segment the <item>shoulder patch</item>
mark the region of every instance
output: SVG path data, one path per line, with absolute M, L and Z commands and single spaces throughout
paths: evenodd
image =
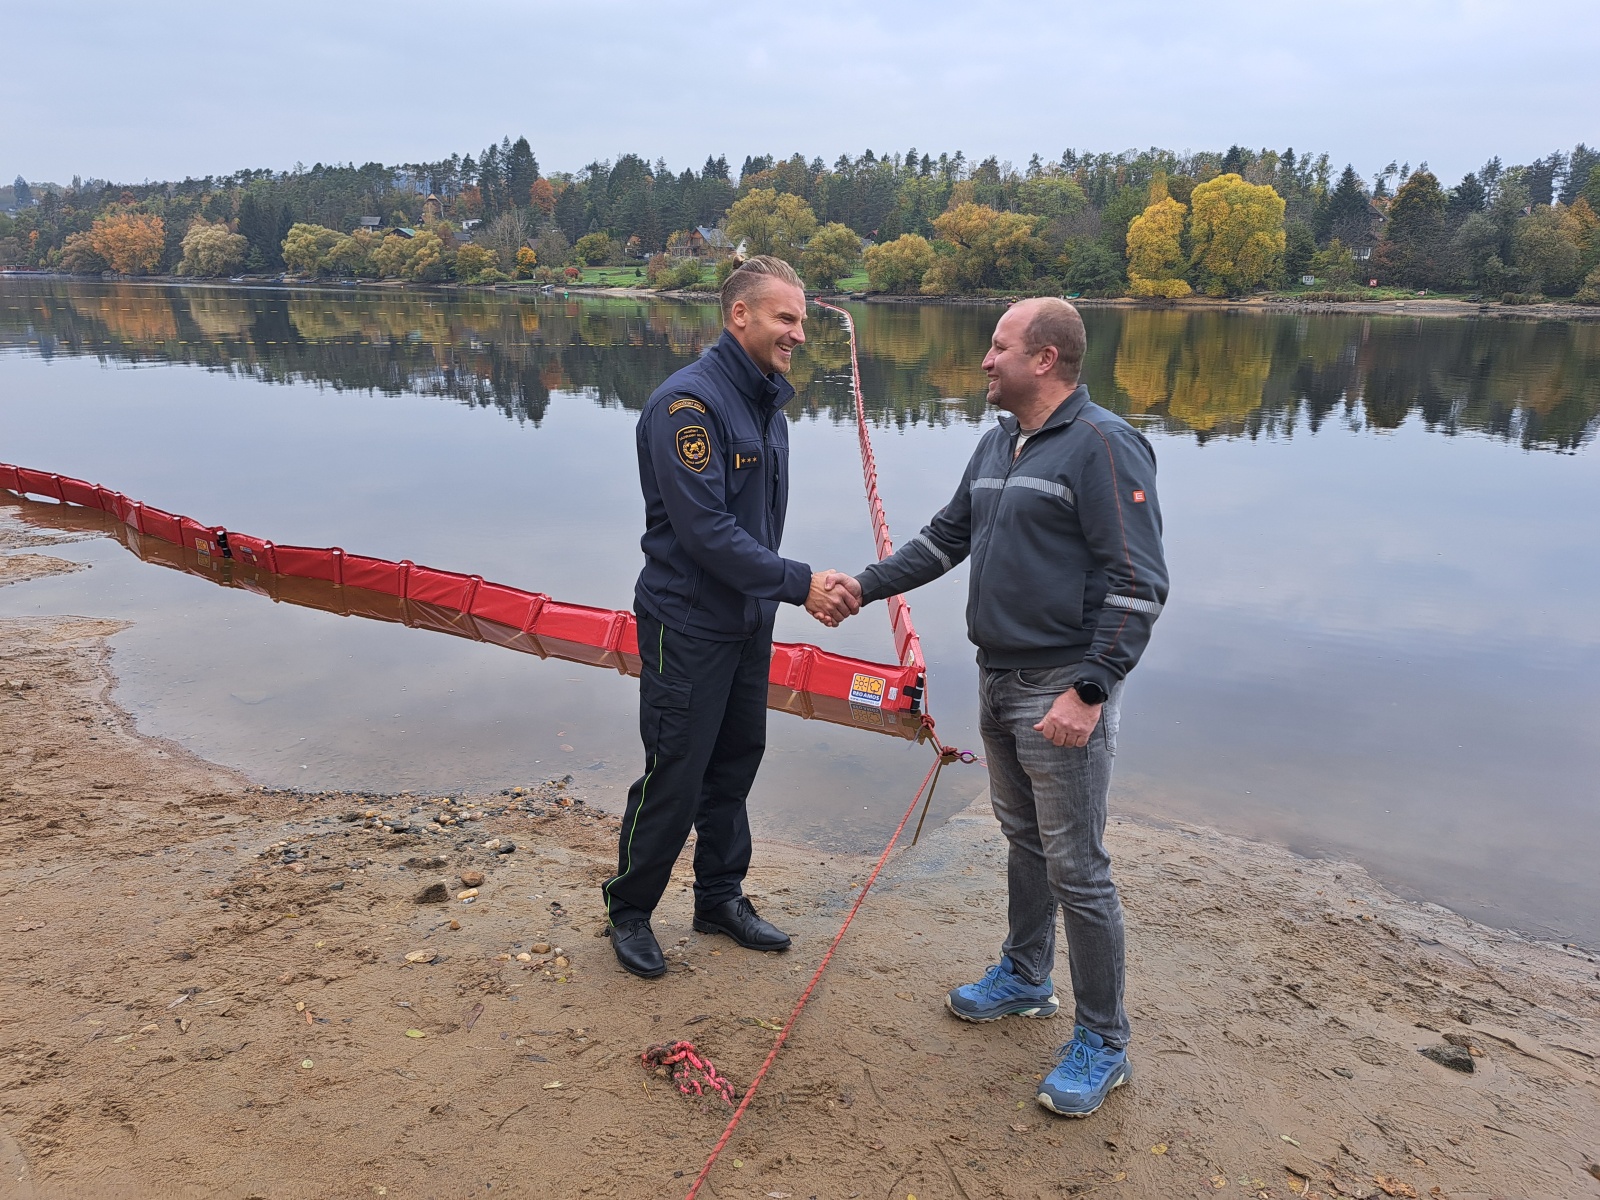
M 673 415 L 684 409 L 689 409 L 705 414 L 707 410 L 703 403 L 694 397 L 684 396 L 672 402 L 669 406 L 667 411 L 669 416 Z
M 694 425 L 678 430 L 675 437 L 675 445 L 678 456 L 683 465 L 698 473 L 703 472 L 709 463 L 711 455 L 710 442 L 707 432 L 702 426 Z

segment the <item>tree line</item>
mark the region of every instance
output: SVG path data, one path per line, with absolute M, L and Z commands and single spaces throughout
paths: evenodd
M 518 278 L 549 282 L 578 279 L 584 266 L 633 266 L 641 285 L 713 288 L 735 252 L 776 254 L 796 264 L 811 286 L 904 294 L 1239 295 L 1256 289 L 1296 287 L 1335 299 L 1377 286 L 1462 292 L 1519 300 L 1560 296 L 1600 304 L 1600 152 L 1583 145 L 1517 166 L 1495 158 L 1449 187 L 1423 165 L 1391 163 L 1368 179 L 1319 155 L 1234 146 L 1224 152 L 1065 152 L 1051 161 L 1034 154 L 1026 166 L 916 150 L 822 158 L 747 156 L 736 175 L 725 156 L 679 171 L 632 154 L 546 175 L 525 136 L 430 163 L 301 166 L 135 185 L 75 179 L 68 188 L 17 180 L 10 189 L 15 216 L 0 215 L 0 265 L 80 273 L 311 276 L 485 283 Z

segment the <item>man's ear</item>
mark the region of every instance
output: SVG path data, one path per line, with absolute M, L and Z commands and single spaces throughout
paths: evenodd
M 729 313 L 729 323 L 737 327 L 742 327 L 749 323 L 749 308 L 745 300 L 739 299 L 732 304 Z
M 1055 366 L 1059 359 L 1059 349 L 1053 345 L 1045 345 L 1039 352 L 1039 360 L 1035 369 L 1037 375 L 1042 376 L 1050 374 L 1054 371 Z

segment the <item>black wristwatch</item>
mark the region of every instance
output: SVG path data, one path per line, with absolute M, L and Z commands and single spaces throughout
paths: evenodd
M 1081 679 L 1074 682 L 1071 686 L 1083 703 L 1092 706 L 1103 705 L 1108 698 L 1108 693 L 1102 686 L 1095 682 L 1085 679 Z

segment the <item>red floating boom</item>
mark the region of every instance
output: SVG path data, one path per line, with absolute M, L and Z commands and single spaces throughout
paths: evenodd
M 251 578 L 237 583 L 280 598 L 357 615 L 404 621 L 512 646 L 520 634 L 536 653 L 552 653 L 637 674 L 638 650 L 635 621 L 632 613 L 566 603 L 471 575 L 346 553 L 343 549 L 283 545 L 169 513 L 84 481 L 0 463 L 0 488 L 22 495 L 35 495 L 108 513 L 143 538 L 179 547 L 199 558 L 191 567 L 181 560 L 166 564 L 203 574 L 202 565 L 242 568 Z M 816 716 L 793 697 L 814 696 L 844 702 L 854 723 L 885 727 L 911 723 L 887 719 L 890 714 L 914 714 L 919 710 L 923 679 L 922 657 L 913 633 L 900 665 L 872 663 L 829 652 L 810 644 L 774 643 L 769 684 L 792 695 L 776 706 Z M 338 590 L 343 600 L 285 595 L 272 577 L 316 582 Z M 402 600 L 403 615 L 389 614 L 382 604 L 359 598 L 361 593 Z M 434 614 L 424 621 L 407 618 L 414 610 Z M 897 644 L 907 644 L 897 623 Z M 561 644 L 558 650 L 545 650 L 547 643 Z

